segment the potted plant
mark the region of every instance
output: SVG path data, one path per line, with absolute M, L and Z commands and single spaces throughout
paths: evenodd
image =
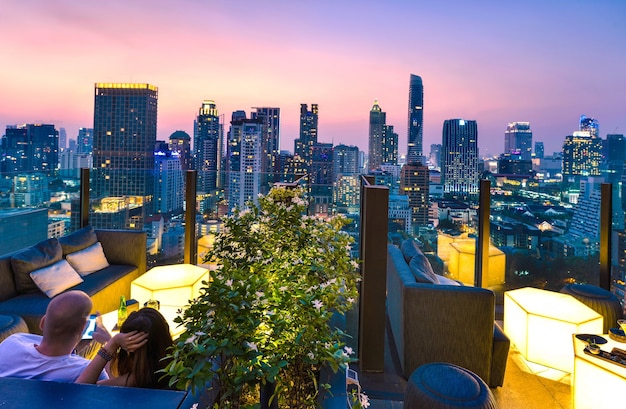
M 201 293 L 175 321 L 185 327 L 170 356 L 172 360 L 166 371 L 171 377 L 171 383 L 181 388 L 214 388 L 217 396 L 214 408 L 240 407 L 243 397 L 257 394 L 266 384 L 275 386 L 270 400 L 282 407 L 299 408 L 315 406 L 319 390 L 325 386 L 318 384 L 319 369 L 326 365 L 336 372 L 351 361 L 351 349 L 345 346 L 345 334 L 331 323 L 332 314 L 342 314 L 352 307 L 357 297 L 358 264 L 349 257 L 353 239 L 341 229 L 347 223 L 344 217 L 319 218 L 306 215 L 307 203 L 304 199 L 304 190 L 274 187 L 268 195 L 259 197 L 259 203 L 244 210 L 235 209 L 232 215 L 224 219 L 224 230 L 216 236 L 213 247 L 204 257 L 205 261 L 217 262 L 218 268 L 210 272 L 210 281 L 202 288 Z

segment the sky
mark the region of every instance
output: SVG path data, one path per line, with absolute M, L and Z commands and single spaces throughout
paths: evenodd
M 626 0 L 527 0 L 514 2 L 497 0 L 315 0 L 267 0 L 262 2 L 238 0 L 0 0 L 0 128 L 21 123 L 52 123 L 67 130 L 68 138 L 75 138 L 80 127 L 93 127 L 94 86 L 95 82 L 132 82 L 153 84 L 159 88 L 157 138 L 164 141 L 177 129 L 193 135 L 193 121 L 203 100 L 213 100 L 227 123 L 233 111 L 268 106 L 281 108 L 281 149 L 293 150 L 293 140 L 298 137 L 300 103 L 319 104 L 319 141 L 355 145 L 367 152 L 369 111 L 376 99 L 399 135 L 399 152 L 406 153 L 409 74 L 421 75 L 424 85 L 424 154 L 428 154 L 431 144 L 440 143 L 443 120 L 457 118 L 477 121 L 480 155 L 497 155 L 503 151 L 505 128 L 510 121 L 530 121 L 534 141 L 544 141 L 546 154 L 561 150 L 564 137 L 577 130 L 581 114 L 598 119 L 602 138 L 609 133 L 626 133 Z

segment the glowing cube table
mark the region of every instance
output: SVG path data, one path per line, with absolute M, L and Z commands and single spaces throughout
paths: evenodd
M 141 305 L 145 302 L 151 299 L 158 300 L 161 306 L 165 306 L 182 307 L 188 304 L 189 300 L 196 298 L 199 294 L 199 290 L 203 286 L 202 281 L 209 281 L 209 270 L 205 268 L 189 264 L 172 265 L 158 266 L 151 269 L 136 279 L 132 281 L 130 290 L 131 298 L 136 299 Z
M 504 331 L 525 359 L 532 362 L 569 373 L 573 371 L 574 356 L 572 346 L 572 334 L 581 333 L 597 334 L 602 333 L 603 325 L 603 317 L 599 314 L 570 295 L 528 287 L 504 292 Z

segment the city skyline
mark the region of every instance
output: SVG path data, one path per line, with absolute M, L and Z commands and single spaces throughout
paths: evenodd
M 105 7 L 68 1 L 10 0 L 3 3 L 3 23 L 0 27 L 0 49 L 5 61 L 0 78 L 0 126 L 42 122 L 66 128 L 68 137 L 74 139 L 80 127 L 93 127 L 93 85 L 98 82 L 126 82 L 149 83 L 159 87 L 158 139 L 165 140 L 178 129 L 193 135 L 193 121 L 203 100 L 213 100 L 227 123 L 232 112 L 260 106 L 281 108 L 281 149 L 293 150 L 293 141 L 298 137 L 300 104 L 319 104 L 319 141 L 357 146 L 367 152 L 369 112 L 375 99 L 387 114 L 387 122 L 399 135 L 399 153 L 406 154 L 408 89 L 410 74 L 420 75 L 424 85 L 424 118 L 423 153 L 427 156 L 431 144 L 440 143 L 444 120 L 458 118 L 477 121 L 480 155 L 503 153 L 506 124 L 517 121 L 530 122 L 534 141 L 544 141 L 546 155 L 561 150 L 566 136 L 577 130 L 581 114 L 599 120 L 601 135 L 626 132 L 626 53 L 625 2 L 538 1 L 507 5 L 495 1 L 459 2 L 437 4 L 397 1 L 382 6 L 377 2 L 278 2 L 262 9 L 245 0 L 211 4 L 190 0 L 173 3 L 161 1 L 108 2 Z

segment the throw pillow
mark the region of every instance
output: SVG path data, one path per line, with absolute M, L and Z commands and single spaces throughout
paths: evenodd
M 95 244 L 80 251 L 66 255 L 66 259 L 71 265 L 82 277 L 92 273 L 100 270 L 109 266 L 108 262 L 105 255 L 100 242 L 96 242 Z
M 74 286 L 83 282 L 83 280 L 80 276 L 70 265 L 66 260 L 61 260 L 47 267 L 36 270 L 30 273 L 30 276 L 39 289 L 43 292 L 50 298 Z
M 17 253 L 11 257 L 11 264 L 15 280 L 16 290 L 19 293 L 24 293 L 37 292 L 38 288 L 30 276 L 30 273 L 36 270 L 53 264 L 62 259 L 62 249 L 57 239 L 49 239 L 27 248 Z
M 439 283 L 439 284 L 448 285 L 458 286 L 462 286 L 463 285 L 459 282 L 448 277 L 441 275 L 437 275 L 437 276 Z
M 406 263 L 409 263 L 410 261 L 416 254 L 421 253 L 421 251 L 417 243 L 414 239 L 405 239 L 401 244 L 400 249 L 405 259 Z
M 429 261 L 423 253 L 420 250 L 419 253 L 415 254 L 412 258 L 409 263 L 409 267 L 415 278 L 417 282 L 426 283 L 439 284 L 438 276 L 434 272 L 431 266 Z
M 92 226 L 87 226 L 83 228 L 78 230 L 77 230 L 70 234 L 59 238 L 59 242 L 62 248 L 64 257 L 68 254 L 76 252 L 84 249 L 96 243 L 97 241 L 97 237 L 95 232 Z

